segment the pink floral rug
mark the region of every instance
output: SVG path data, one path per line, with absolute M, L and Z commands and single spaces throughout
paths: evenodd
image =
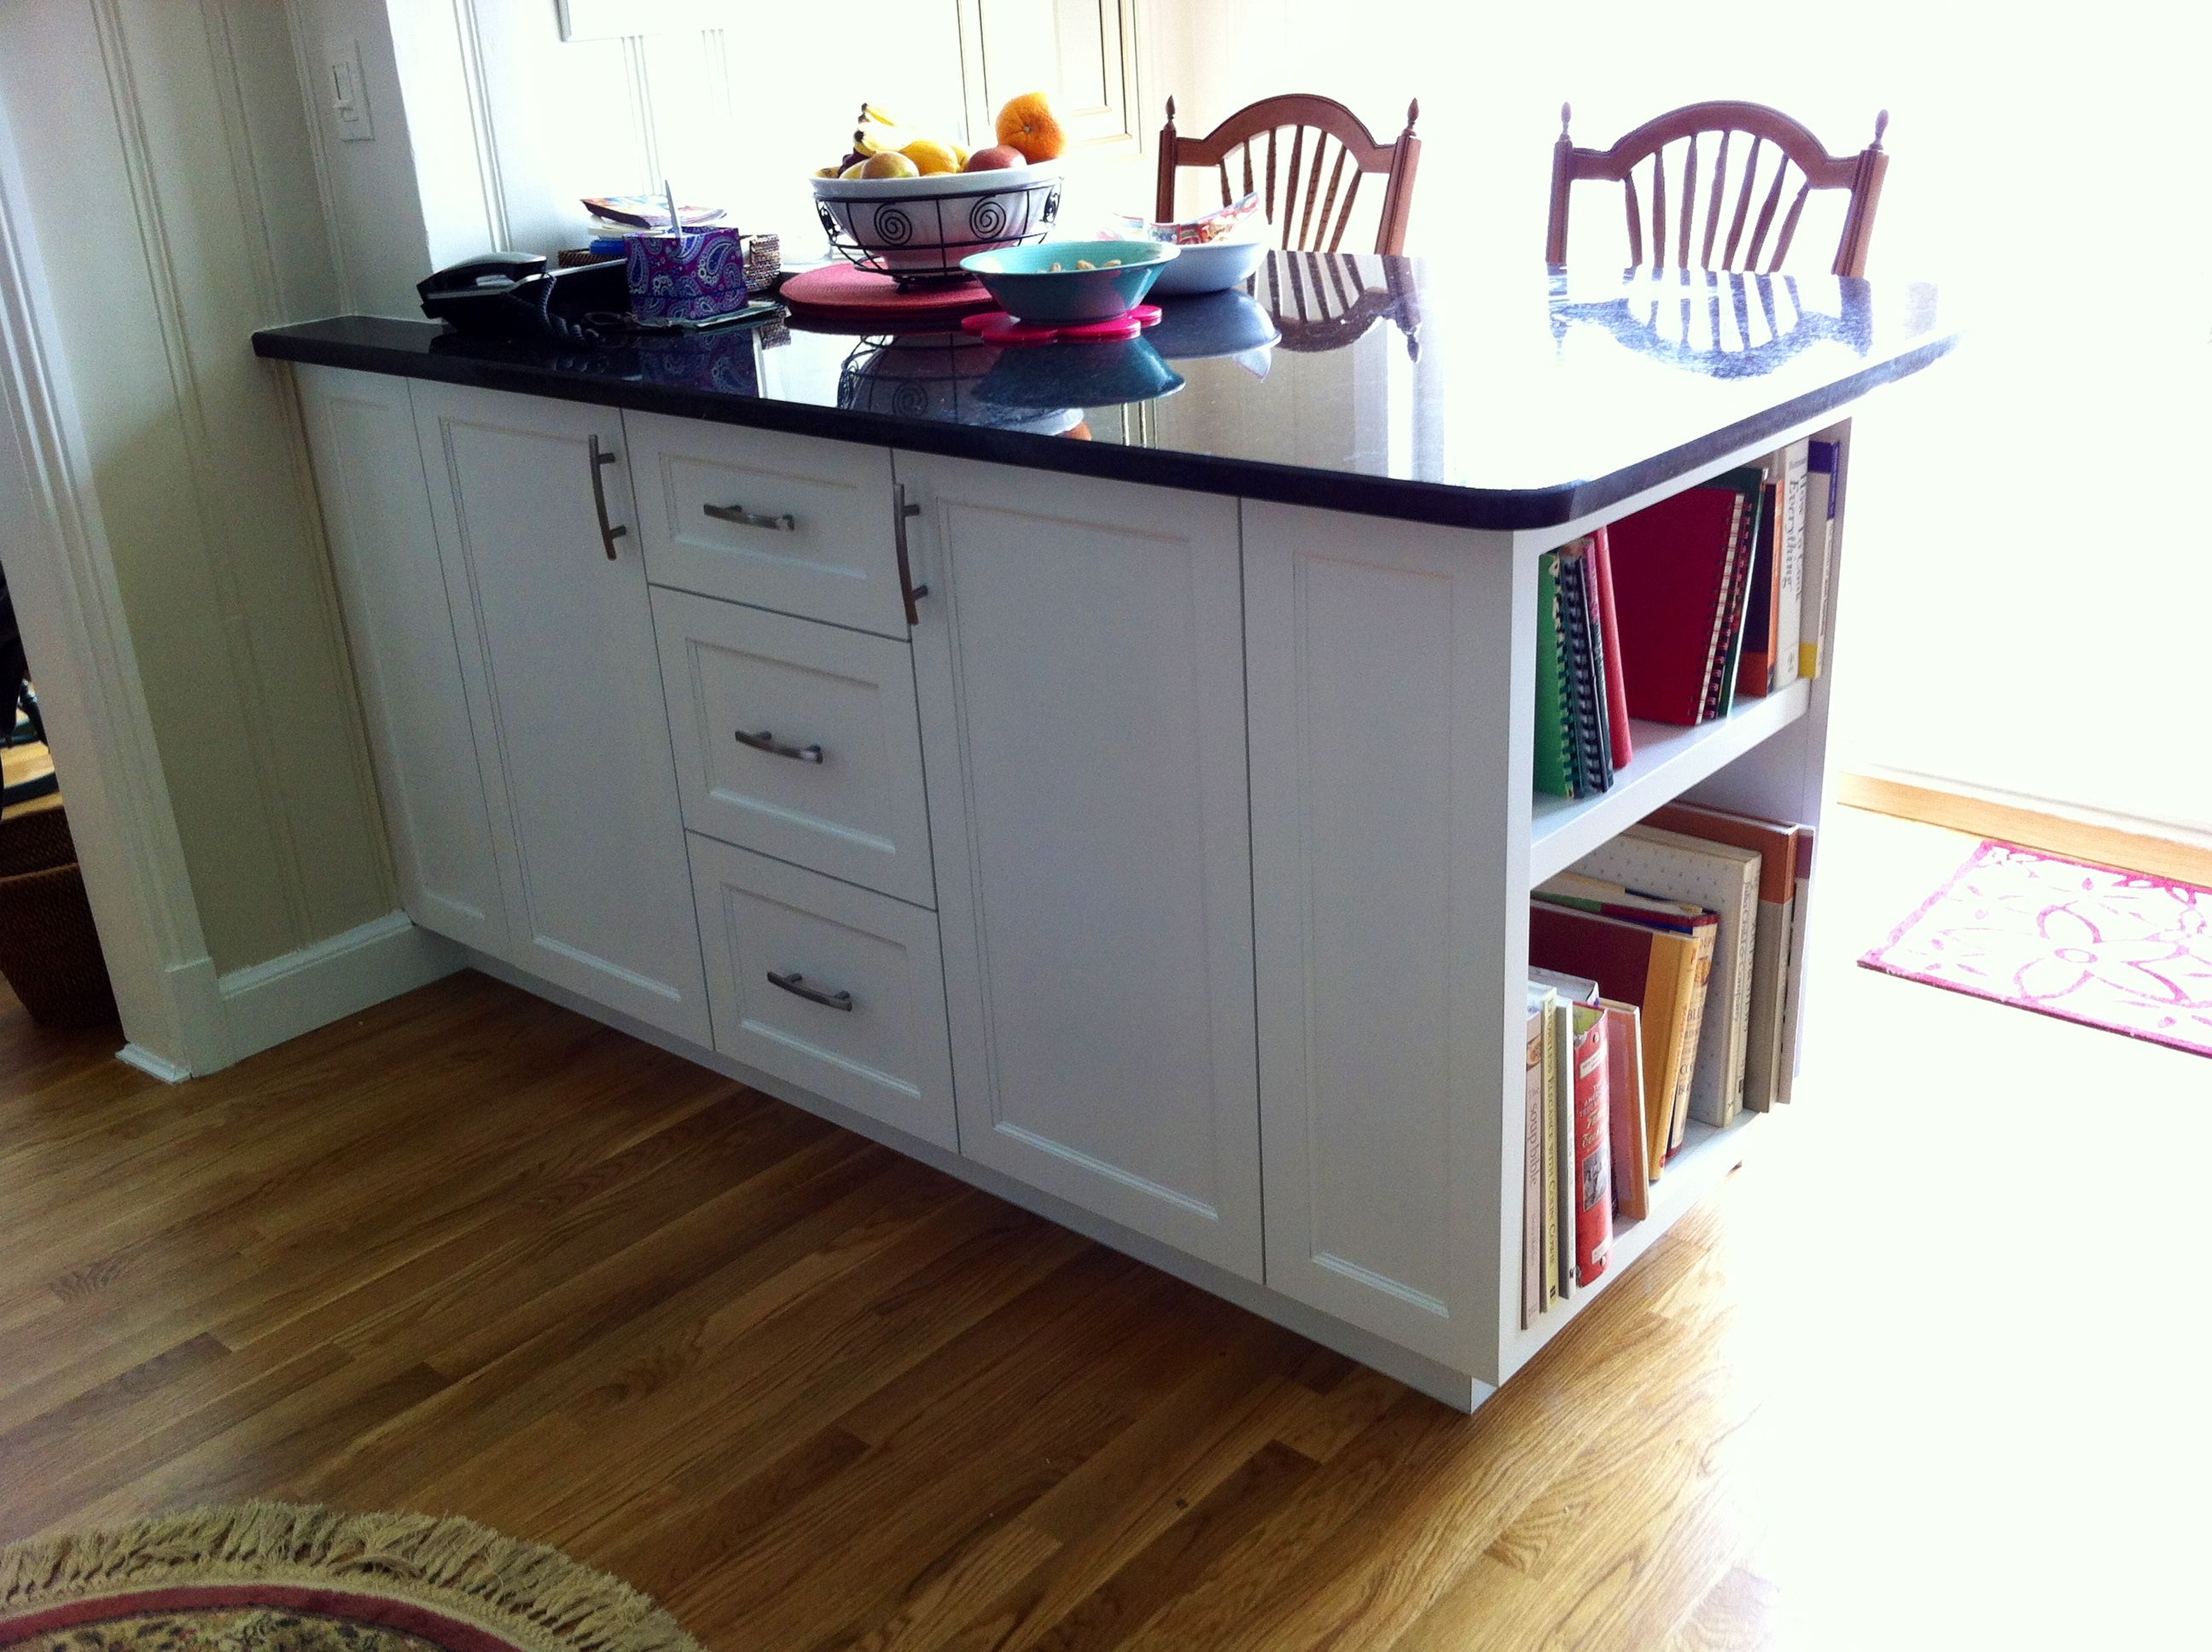
M 2090 865 L 1985 840 L 1963 866 L 1861 962 L 1862 967 L 2205 1055 L 2212 1055 L 2212 890 Z

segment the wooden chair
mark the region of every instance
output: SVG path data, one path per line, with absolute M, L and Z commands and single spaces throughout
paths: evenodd
M 1632 265 L 1646 264 L 1637 169 L 1649 159 L 1646 186 L 1652 235 L 1650 265 L 1756 270 L 1792 173 L 1801 179 L 1790 198 L 1765 270 L 1775 273 L 1787 257 L 1807 199 L 1813 190 L 1844 189 L 1850 193 L 1832 273 L 1856 276 L 1863 270 L 1888 157 L 1881 145 L 1889 112 L 1878 112 L 1873 143 L 1855 156 L 1832 156 L 1808 128 L 1778 110 L 1749 102 L 1710 101 L 1680 107 L 1639 125 L 1606 150 L 1577 148 L 1568 132 L 1571 106 L 1562 104 L 1561 132 L 1555 144 L 1546 255 L 1547 264 L 1565 264 L 1570 191 L 1573 184 L 1586 180 L 1613 180 L 1623 185 Z M 1678 200 L 1673 259 L 1668 258 L 1669 180 L 1667 151 L 1678 142 L 1686 144 L 1674 169 Z M 1730 189 L 1731 144 L 1747 138 L 1736 151 L 1741 161 L 1717 263 L 1714 256 Z M 1700 139 L 1711 142 L 1701 232 L 1698 224 Z M 1773 172 L 1753 219 L 1763 166 Z
M 1378 173 L 1386 178 L 1375 252 L 1399 255 L 1403 248 L 1421 144 L 1413 130 L 1419 113 L 1418 100 L 1409 105 L 1407 123 L 1394 143 L 1379 143 L 1349 107 L 1315 94 L 1285 94 L 1261 100 L 1234 113 L 1202 139 L 1178 137 L 1174 98 L 1167 99 L 1167 121 L 1161 136 L 1155 218 L 1164 222 L 1176 219 L 1176 173 L 1180 168 L 1215 168 L 1218 174 L 1224 206 L 1255 190 L 1255 150 L 1265 137 L 1263 209 L 1271 225 L 1280 228 L 1282 247 L 1337 252 L 1345 234 L 1363 176 Z M 1281 174 L 1282 215 L 1278 219 L 1279 133 L 1290 128 L 1287 173 Z M 1232 188 L 1230 157 L 1241 150 L 1242 188 Z M 1326 156 L 1332 139 L 1336 146 L 1333 166 Z M 1302 209 L 1298 198 L 1302 170 L 1305 173 Z M 1328 173 L 1326 195 L 1321 191 L 1325 165 Z M 1310 134 L 1310 167 L 1305 159 Z

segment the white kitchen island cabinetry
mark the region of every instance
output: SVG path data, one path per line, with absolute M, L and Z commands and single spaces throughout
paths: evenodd
M 1583 302 L 1565 271 L 1520 297 L 1451 288 L 1410 261 L 1389 261 L 1396 329 L 1306 325 L 1261 378 L 1242 359 L 1184 361 L 1188 388 L 1142 344 L 1030 352 L 816 337 L 479 346 L 422 325 L 346 317 L 257 335 L 261 353 L 295 362 L 406 910 L 496 972 L 1114 1245 L 1468 1410 L 1582 1315 L 1741 1157 L 1767 1114 L 1690 1131 L 1595 1284 L 1522 1322 L 1528 898 L 1531 887 L 1677 796 L 1818 826 L 1824 802 L 1832 637 L 1819 674 L 1692 729 L 1637 724 L 1635 756 L 1610 790 L 1572 802 L 1532 792 L 1538 562 L 1548 549 L 1806 435 L 1838 440 L 1848 478 L 1850 404 L 1948 349 L 1929 288 L 1716 276 L 1706 311 L 1632 275 Z M 1456 317 L 1462 379 L 1413 351 L 1408 294 Z M 1666 329 L 1705 314 L 1776 318 L 1777 336 L 1686 342 Z

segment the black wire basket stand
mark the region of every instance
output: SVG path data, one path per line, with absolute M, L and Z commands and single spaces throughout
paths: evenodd
M 1048 178 L 988 190 L 950 191 L 941 195 L 905 195 L 891 197 L 816 198 L 817 212 L 832 249 L 860 270 L 890 277 L 902 290 L 967 280 L 960 261 L 973 253 L 1042 242 L 1053 228 L 1060 203 L 1060 179 Z

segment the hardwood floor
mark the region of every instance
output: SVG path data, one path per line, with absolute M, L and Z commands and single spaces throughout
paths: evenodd
M 44 1037 L 0 999 L 0 1536 L 256 1495 L 468 1515 L 612 1570 L 659 1597 L 713 1649 L 1673 1648 L 2117 1643 L 2129 1604 L 2171 1627 L 2142 1578 L 2165 1560 L 2154 1489 L 2195 1502 L 2196 1370 L 2114 1276 L 2099 1153 L 2039 1127 L 1981 1141 L 1994 1100 L 2014 1123 L 2073 1117 L 2090 1074 L 2154 1108 L 2205 1096 L 2203 1062 L 1850 969 L 1847 948 L 1909 909 L 1958 846 L 1914 839 L 1902 883 L 1845 901 L 1840 825 L 1823 860 L 1838 889 L 1827 1015 L 1883 1037 L 1832 1038 L 1833 1080 L 1811 1085 L 1749 1164 L 1474 1418 L 1464 1418 L 1297 1337 L 811 1117 L 482 977 L 464 975 L 191 1085 L 168 1090 L 108 1059 L 113 1036 Z M 1960 1198 L 1954 1149 L 1972 1141 L 2033 1183 L 2018 1236 L 1999 1181 Z M 2172 1531 L 2170 1590 L 2195 1576 L 2185 1526 Z M 2027 1583 L 2019 1568 L 2061 1546 L 2073 1560 Z M 2159 1117 L 2182 1152 L 2197 1145 L 2179 1104 Z M 2103 1360 L 2095 1329 L 2125 1324 L 2124 1357 Z

